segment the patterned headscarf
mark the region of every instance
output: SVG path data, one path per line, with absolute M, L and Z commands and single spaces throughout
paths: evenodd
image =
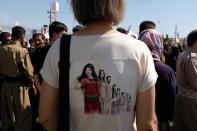
M 148 47 L 150 49 L 152 56 L 154 60 L 160 61 L 161 55 L 162 55 L 163 45 L 163 40 L 159 32 L 154 29 L 148 29 L 146 30 L 145 30 L 140 34 L 139 39 L 140 40 L 144 42 Z

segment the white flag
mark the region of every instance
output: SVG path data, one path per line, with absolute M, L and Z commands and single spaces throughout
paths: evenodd
M 55 11 L 55 8 L 58 13 L 59 11 L 59 6 L 60 8 L 59 3 L 60 2 L 52 1 L 50 3 L 50 10 Z
M 177 31 L 176 36 L 176 43 L 179 43 L 179 33 Z
M 138 39 L 138 35 L 131 29 L 131 25 L 130 25 L 127 31 L 127 33 L 128 35 L 133 37 L 137 39 Z
M 55 6 L 56 4 L 56 11 L 59 12 L 59 2 L 56 2 Z

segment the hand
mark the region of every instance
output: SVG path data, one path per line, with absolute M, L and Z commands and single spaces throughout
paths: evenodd
M 41 89 L 42 89 L 40 84 L 38 82 L 37 84 L 35 83 L 36 90 L 37 88 L 40 94 L 41 93 Z
M 38 88 L 38 90 L 41 94 L 41 86 L 38 76 L 38 74 L 34 74 L 33 78 L 34 76 L 34 83 L 36 87 L 37 90 Z
M 35 96 L 36 94 L 37 96 L 37 90 L 35 86 L 34 85 L 34 84 L 29 87 L 32 88 Z

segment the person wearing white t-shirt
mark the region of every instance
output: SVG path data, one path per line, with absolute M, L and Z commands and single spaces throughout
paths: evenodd
M 70 131 L 134 131 L 133 124 L 136 115 L 137 131 L 157 131 L 157 121 L 155 113 L 155 90 L 154 86 L 157 79 L 157 74 L 155 70 L 153 60 L 150 52 L 147 46 L 142 42 L 132 38 L 125 34 L 122 34 L 114 30 L 113 31 L 113 26 L 119 24 L 123 17 L 125 5 L 125 0 L 71 0 L 71 3 L 75 17 L 79 23 L 86 27 L 82 30 L 73 34 L 71 38 L 70 53 L 70 71 L 69 78 L 70 84 L 69 88 L 70 96 Z M 40 123 L 50 131 L 56 131 L 57 129 L 58 102 L 59 74 L 58 66 L 60 47 L 60 38 L 52 46 L 49 51 L 45 60 L 44 65 L 40 73 L 44 80 L 42 84 L 42 91 L 40 101 L 40 107 L 39 111 L 40 115 Z M 112 106 L 105 110 L 111 109 L 117 112 L 115 113 L 106 113 L 95 111 L 98 107 L 92 109 L 94 104 L 90 104 L 92 112 L 88 114 L 84 108 L 86 103 L 84 100 L 89 102 L 97 99 L 97 106 L 99 102 L 97 98 L 100 97 L 98 92 L 98 97 L 92 96 L 89 94 L 91 98 L 86 99 L 82 90 L 81 84 L 76 84 L 76 82 L 84 68 L 89 62 L 94 68 L 96 74 L 94 80 L 98 79 L 95 82 L 87 81 L 85 88 L 89 87 L 89 92 L 95 92 L 97 89 L 95 84 L 98 80 L 99 70 L 104 69 L 106 76 L 111 75 L 111 85 L 115 85 L 121 91 L 126 92 L 123 94 L 127 94 L 127 110 L 117 110 L 115 109 L 121 106 L 121 102 L 116 101 L 114 107 Z

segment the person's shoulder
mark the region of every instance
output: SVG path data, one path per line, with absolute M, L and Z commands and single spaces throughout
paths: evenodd
M 156 62 L 155 65 L 156 70 L 159 74 L 159 72 L 163 74 L 174 74 L 174 72 L 172 68 L 166 64 L 165 64 L 161 62 Z
M 178 59 L 179 63 L 181 61 L 186 61 L 190 60 L 191 54 L 191 52 L 187 49 L 179 55 Z
M 12 42 L 9 44 L 3 45 L 2 48 L 7 51 L 12 52 L 18 52 L 24 50 L 22 49 L 23 47 L 18 46 L 16 43 Z
M 129 46 L 130 47 L 134 49 L 139 48 L 146 48 L 147 47 L 145 43 L 128 35 L 126 34 L 121 33 L 117 33 L 117 36 L 113 36 L 116 38 L 114 38 L 115 40 L 114 41 L 121 43 L 121 45 Z
M 13 46 L 11 45 L 13 44 L 4 44 L 0 46 L 0 49 L 4 49 L 3 50 L 8 48 Z
M 52 45 L 45 45 L 41 50 L 40 52 L 45 53 L 47 53 L 51 46 Z
M 50 48 L 52 46 L 50 45 L 46 45 L 42 48 L 46 50 Z
M 4 50 L 4 46 L 6 45 L 0 45 L 0 50 Z
M 141 56 L 136 58 L 141 58 L 139 57 L 147 55 L 148 52 L 150 52 L 146 44 L 143 42 L 130 36 L 126 34 L 119 33 L 118 35 L 114 36 L 113 41 L 112 39 L 113 45 L 114 46 L 116 46 L 117 44 L 118 48 L 126 49 L 125 50 L 125 51 L 129 51 L 130 56 Z
M 0 48 L 0 54 L 4 54 L 2 53 L 5 52 L 5 48 L 4 45 L 1 45 Z
M 23 53 L 24 54 L 29 54 L 27 49 L 23 47 L 19 46 L 16 46 L 16 51 L 19 52 Z
M 114 35 L 114 37 L 119 38 L 121 40 L 125 40 L 131 42 L 141 42 L 137 39 L 133 38 L 133 37 L 126 34 L 120 33 L 116 33 L 116 35 Z

